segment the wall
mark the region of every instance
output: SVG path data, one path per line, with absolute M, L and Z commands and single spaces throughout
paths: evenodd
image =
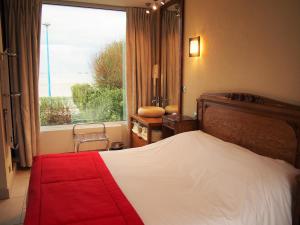
M 74 152 L 74 143 L 73 138 L 72 125 L 67 126 L 41 127 L 40 140 L 40 154 L 48 154 L 59 153 Z M 106 129 L 107 135 L 111 142 L 119 141 L 123 141 L 126 146 L 128 146 L 128 137 L 127 122 L 116 122 L 114 123 L 106 123 Z M 97 143 L 90 143 L 81 145 L 81 150 L 90 150 L 102 148 L 104 146 L 99 142 Z M 89 130 L 85 129 L 85 132 Z
M 256 0 L 252 1 L 240 0 L 204 0 L 185 0 L 185 27 L 184 84 L 186 88 L 184 95 L 184 104 L 183 109 L 186 114 L 193 115 L 196 109 L 196 100 L 203 92 L 231 92 L 235 91 L 252 93 L 287 102 L 300 105 L 300 6 L 300 0 Z M 201 58 L 188 58 L 188 38 L 201 35 Z

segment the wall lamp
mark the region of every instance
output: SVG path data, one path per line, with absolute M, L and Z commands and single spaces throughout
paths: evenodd
M 199 57 L 200 55 L 200 36 L 194 38 L 190 38 L 189 41 L 189 56 L 192 57 Z

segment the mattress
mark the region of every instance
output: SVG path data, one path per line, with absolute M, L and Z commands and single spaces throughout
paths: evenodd
M 146 225 L 218 225 L 222 224 L 231 225 L 292 225 L 291 210 L 291 199 L 295 176 L 300 172 L 287 163 L 258 155 L 246 149 L 230 143 L 225 142 L 200 131 L 194 131 L 177 135 L 156 143 L 139 148 L 120 151 L 99 153 L 102 157 L 118 185 Z

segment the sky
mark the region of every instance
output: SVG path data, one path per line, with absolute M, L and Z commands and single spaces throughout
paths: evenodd
M 91 83 L 93 74 L 92 65 L 93 58 L 103 50 L 105 46 L 115 41 L 125 40 L 126 36 L 126 13 L 121 11 L 117 11 L 85 8 L 53 5 L 44 5 L 42 9 L 42 24 L 48 23 L 50 24 L 48 31 L 49 45 L 51 88 L 52 96 L 71 96 L 70 86 L 76 83 Z M 48 66 L 47 62 L 46 27 L 42 25 L 41 32 L 40 77 L 40 96 L 48 96 L 48 91 L 47 72 Z

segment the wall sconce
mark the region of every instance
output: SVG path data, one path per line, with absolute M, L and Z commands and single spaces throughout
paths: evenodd
M 200 36 L 194 38 L 190 38 L 189 41 L 189 56 L 192 57 L 199 57 L 200 55 Z

